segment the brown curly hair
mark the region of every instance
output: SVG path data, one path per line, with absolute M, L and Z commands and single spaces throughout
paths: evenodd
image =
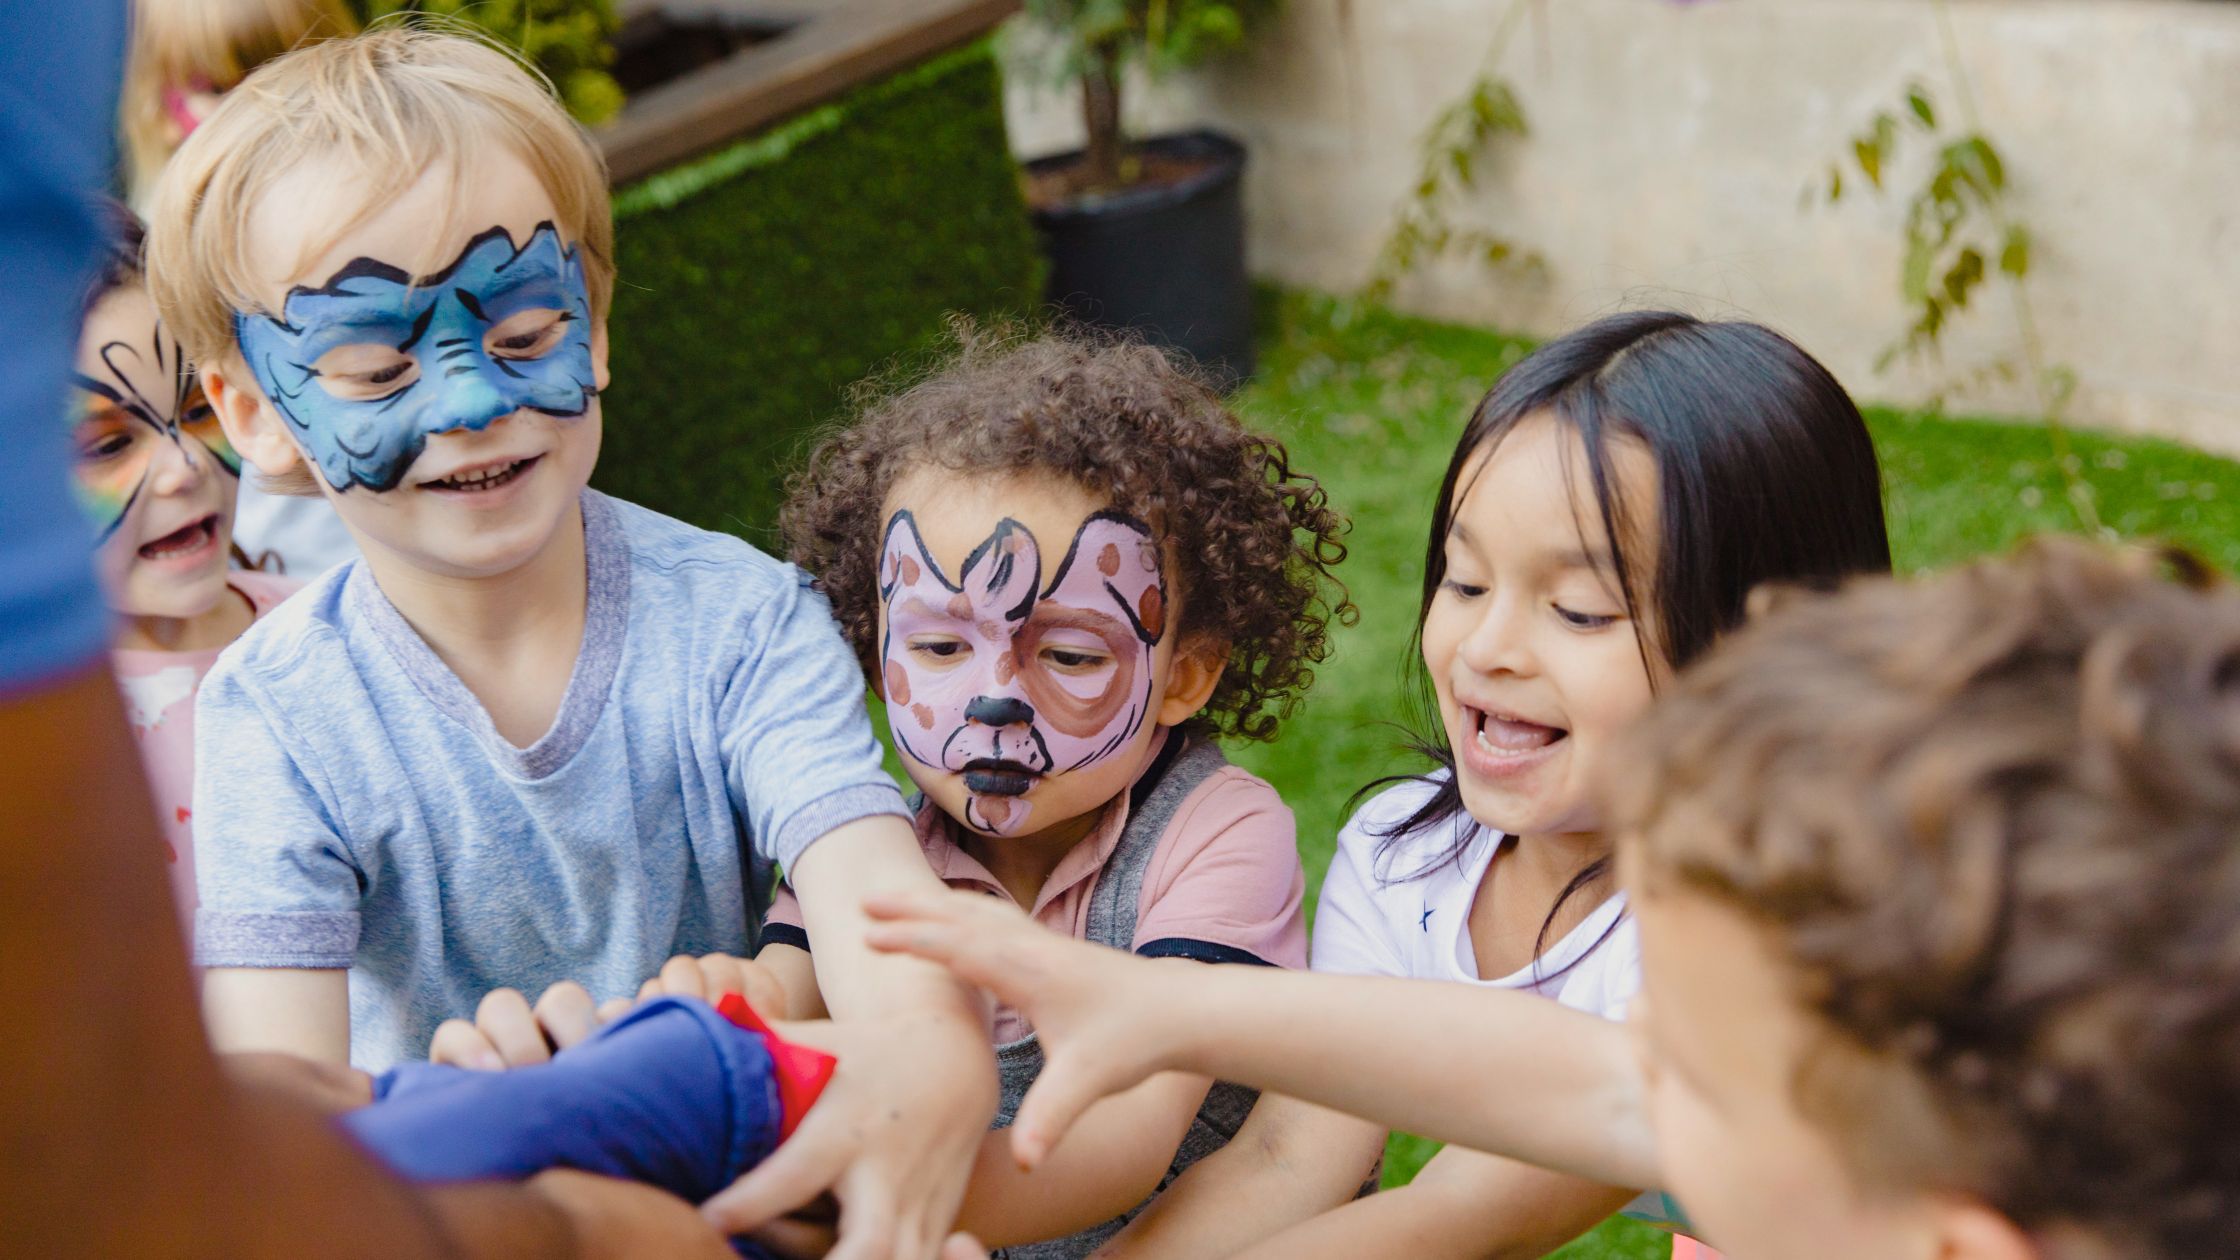
M 1612 787 L 1625 845 L 1650 891 L 1672 886 L 1718 899 L 1768 927 L 1802 1005 L 1829 1034 L 1795 1068 L 1796 1100 L 1865 1184 L 1962 1192 L 1989 1204 L 2050 1248 L 2081 1231 L 2095 1255 L 2165 1258 L 2232 1254 L 2240 1233 L 2240 807 L 2240 596 L 2187 557 L 2045 539 L 2014 556 L 1920 582 L 1873 581 L 1775 610 L 1692 669 L 1632 736 L 1635 778 Z
M 929 466 L 953 473 L 1042 474 L 1064 478 L 1150 525 L 1174 560 L 1182 643 L 1227 644 L 1227 668 L 1197 721 L 1215 733 L 1257 740 L 1271 739 L 1312 681 L 1312 666 L 1328 657 L 1330 621 L 1351 622 L 1356 612 L 1329 569 L 1343 559 L 1346 524 L 1316 480 L 1293 469 L 1280 442 L 1242 426 L 1207 383 L 1156 348 L 1131 340 L 1068 331 L 1026 339 L 961 323 L 952 330 L 958 349 L 915 383 L 873 382 L 856 419 L 823 441 L 789 483 L 780 525 L 789 558 L 816 577 L 868 676 L 876 674 L 877 574 L 885 501 L 906 473 Z

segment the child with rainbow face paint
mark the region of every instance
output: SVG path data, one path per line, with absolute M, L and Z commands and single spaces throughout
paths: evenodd
M 883 699 L 894 745 L 917 788 L 916 835 L 944 882 L 1025 908 L 1043 929 L 1143 956 L 1296 968 L 1306 965 L 1302 874 L 1292 815 L 1270 785 L 1225 760 L 1216 737 L 1271 738 L 1324 656 L 1327 622 L 1352 613 L 1328 577 L 1344 526 L 1313 479 L 1294 473 L 1280 444 L 1242 427 L 1211 390 L 1150 347 L 1051 337 L 1021 344 L 973 332 L 947 369 L 877 403 L 811 457 L 782 518 L 791 553 L 829 595 L 843 631 Z M 985 1136 L 958 1226 L 1015 1257 L 1085 1256 L 1123 1227 L 1170 1178 L 1230 1140 L 1254 1103 L 1248 1090 L 1173 1073 L 1100 1107 L 1030 1179 L 1010 1158 L 1005 1128 Z M 767 918 L 756 959 L 675 960 L 648 989 L 693 995 L 739 990 L 800 1020 L 823 1014 L 824 943 L 804 933 L 801 908 L 784 889 Z M 997 1124 L 1007 1126 L 1042 1060 L 1032 1026 L 1000 1008 L 992 1032 L 1004 1095 Z M 435 1057 L 461 1060 L 540 1040 L 525 1003 L 440 1035 Z
M 222 650 L 296 587 L 291 580 L 233 566 L 232 526 L 241 468 L 176 341 L 157 316 L 144 284 L 141 260 L 142 227 L 123 206 L 110 205 L 108 254 L 87 306 L 75 371 L 72 434 L 78 496 L 100 530 L 97 564 L 111 608 L 119 618 L 113 661 L 158 809 L 176 896 L 189 919 L 196 903 L 192 835 L 195 694 Z

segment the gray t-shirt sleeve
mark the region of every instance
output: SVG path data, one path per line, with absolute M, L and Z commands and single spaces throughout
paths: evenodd
M 341 969 L 352 966 L 359 938 L 361 876 L 315 783 L 310 750 L 278 706 L 262 702 L 252 678 L 223 658 L 206 678 L 196 698 L 196 764 L 193 811 L 198 898 L 195 934 L 197 962 L 206 967 Z
M 719 718 L 723 757 L 733 799 L 762 854 L 789 869 L 812 842 L 840 826 L 864 817 L 886 814 L 909 818 L 900 792 L 885 771 L 865 707 L 865 683 L 858 664 L 842 638 L 826 601 L 797 570 L 787 565 L 788 582 L 779 585 L 746 627 L 741 661 L 727 684 Z

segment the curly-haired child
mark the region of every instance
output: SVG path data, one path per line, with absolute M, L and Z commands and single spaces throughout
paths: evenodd
M 896 750 L 919 789 L 916 831 L 934 868 L 951 886 L 1005 896 L 1054 931 L 1147 956 L 1302 967 L 1307 959 L 1293 816 L 1270 785 L 1225 760 L 1216 738 L 1270 739 L 1326 653 L 1328 623 L 1353 611 L 1329 576 L 1344 526 L 1314 479 L 1294 472 L 1280 444 L 1242 426 L 1203 383 L 1149 346 L 1052 336 L 1022 343 L 966 333 L 963 351 L 940 372 L 877 403 L 816 451 L 795 484 L 782 521 L 792 559 L 815 575 L 886 707 Z M 1180 1170 L 1228 1140 L 1253 1103 L 1249 1091 L 1177 1073 L 1111 1101 L 1031 1176 L 1016 1167 L 1002 1132 L 989 1135 L 959 1225 L 1017 1256 L 1085 1255 Z M 782 981 L 795 1018 L 819 1014 L 809 954 L 789 897 L 782 893 L 765 926 L 758 960 Z M 995 1029 L 1006 1125 L 1042 1062 L 1032 1029 L 1012 1012 L 998 1012 Z

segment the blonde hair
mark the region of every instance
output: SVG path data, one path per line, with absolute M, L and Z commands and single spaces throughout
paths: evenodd
M 192 360 L 218 363 L 235 352 L 235 313 L 272 313 L 258 294 L 269 281 L 252 267 L 249 228 L 253 212 L 275 183 L 304 163 L 339 154 L 368 175 L 365 207 L 307 248 L 306 257 L 320 253 L 438 164 L 465 170 L 485 144 L 503 144 L 535 172 L 555 208 L 558 227 L 580 252 L 593 324 L 603 321 L 614 284 L 611 211 L 604 162 L 580 126 L 559 107 L 546 81 L 507 53 L 476 38 L 393 24 L 307 47 L 267 63 L 231 92 L 177 153 L 151 218 L 148 252 L 149 288 L 160 314 Z M 268 479 L 268 489 L 312 493 L 309 477 Z M 430 227 L 440 237 L 453 230 L 448 221 Z
M 234 87 L 253 69 L 302 45 L 354 33 L 358 26 L 341 0 L 137 0 L 134 6 L 130 53 L 122 92 L 120 128 L 128 165 L 128 183 L 133 203 L 145 211 L 175 144 L 164 98 L 165 88 L 183 88 L 202 79 L 221 92 Z

